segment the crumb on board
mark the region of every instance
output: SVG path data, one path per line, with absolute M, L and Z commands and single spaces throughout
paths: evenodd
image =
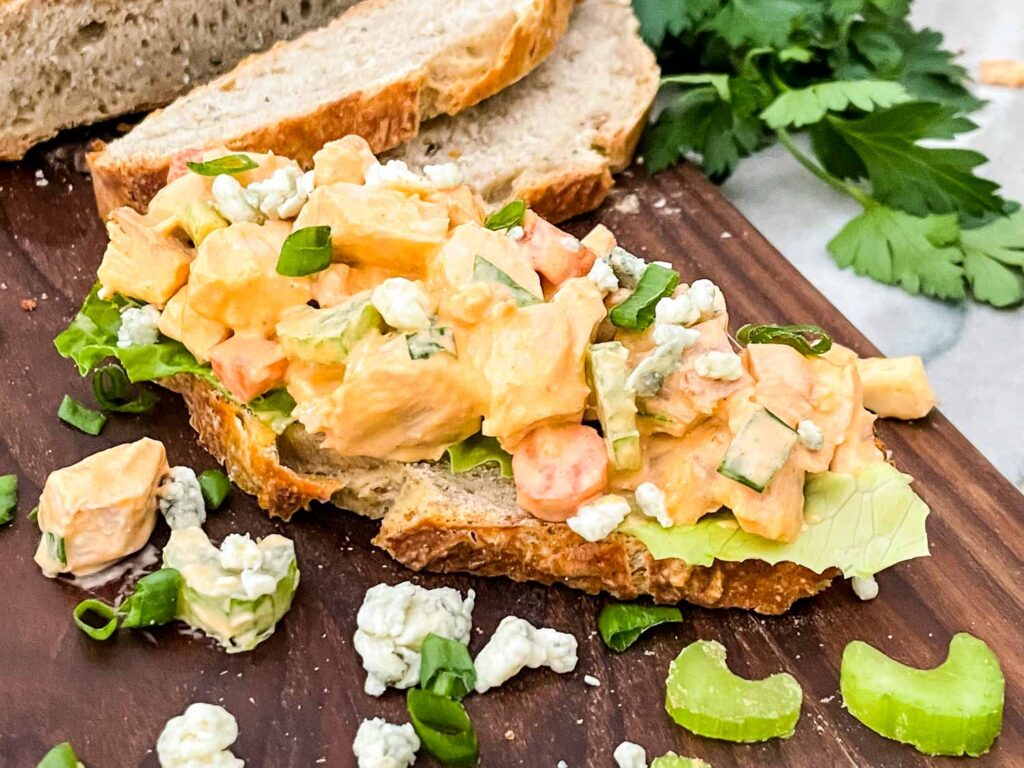
M 515 732 L 510 729 L 505 732 L 504 735 L 505 740 L 510 741 L 515 741 Z
M 20 306 L 23 311 L 30 312 L 34 311 L 38 305 L 38 301 L 34 298 L 25 298 L 20 301 Z
M 638 196 L 634 193 L 628 193 L 614 200 L 612 207 L 615 212 L 625 214 L 637 214 L 640 210 L 640 204 Z
M 985 84 L 1020 88 L 1024 88 L 1024 61 L 1002 59 L 1004 60 L 985 60 L 980 63 L 980 81 Z

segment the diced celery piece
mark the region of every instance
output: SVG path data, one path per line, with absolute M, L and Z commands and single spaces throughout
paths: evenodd
M 790 674 L 782 673 L 757 681 L 746 680 L 733 674 L 726 665 L 726 650 L 720 643 L 713 641 L 696 641 L 685 648 L 671 664 L 666 685 L 666 709 L 676 723 L 698 735 L 736 742 L 757 742 L 775 738 L 787 738 L 793 734 L 800 714 L 802 699 L 802 688 Z
M 672 751 L 655 759 L 650 763 L 650 768 L 713 768 L 703 760 L 696 758 L 680 757 Z
M 922 670 L 903 665 L 863 642 L 855 641 L 846 646 L 842 659 L 840 681 L 844 703 L 849 712 L 867 727 L 884 737 L 909 744 L 927 755 L 981 755 L 988 751 L 1001 729 L 1005 682 L 997 657 L 983 641 L 964 632 L 952 637 L 946 661 L 934 668 Z

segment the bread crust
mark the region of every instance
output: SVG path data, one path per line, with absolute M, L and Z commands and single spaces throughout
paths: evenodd
M 306 167 L 311 164 L 313 154 L 328 141 L 351 133 L 364 136 L 376 154 L 416 136 L 421 120 L 443 113 L 454 114 L 509 86 L 534 69 L 551 52 L 567 28 L 575 0 L 534 0 L 533 12 L 521 16 L 507 32 L 490 67 L 449 82 L 435 78 L 432 65 L 410 72 L 403 78 L 371 92 L 362 91 L 235 136 L 222 136 L 217 143 L 237 151 L 273 152 L 293 158 Z M 166 182 L 171 156 L 146 156 L 120 160 L 101 142 L 96 142 L 86 157 L 92 174 L 98 211 L 103 218 L 115 208 L 126 204 L 143 213 L 149 200 Z M 235 69 L 194 91 L 213 91 L 230 88 L 235 78 L 279 55 L 283 47 L 301 44 L 303 38 L 278 43 L 267 51 L 246 57 Z M 331 25 L 349 23 L 388 0 L 368 0 L 348 10 Z M 145 119 L 159 119 L 160 109 Z
M 209 382 L 186 373 L 159 382 L 184 397 L 201 445 L 225 466 L 234 484 L 252 495 L 270 515 L 285 519 L 314 502 L 337 502 L 365 516 L 384 518 L 374 543 L 410 569 L 443 572 L 464 572 L 551 584 L 558 583 L 593 594 L 604 592 L 627 601 L 646 594 L 659 603 L 689 602 L 711 608 L 742 608 L 765 614 L 783 614 L 795 601 L 826 589 L 839 572 L 833 569 L 821 575 L 789 562 L 772 565 L 761 561 L 715 562 L 710 566 L 691 566 L 677 559 L 655 560 L 639 540 L 619 533 L 597 543 L 588 543 L 565 526 L 542 522 L 517 509 L 507 498 L 489 502 L 481 495 L 457 491 L 449 471 L 429 465 L 379 462 L 332 474 L 299 472 L 282 464 L 275 433 L 252 414 L 220 394 Z M 510 485 L 494 475 L 483 482 Z

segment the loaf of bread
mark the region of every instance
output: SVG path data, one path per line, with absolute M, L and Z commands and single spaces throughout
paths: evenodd
M 0 160 L 18 160 L 30 146 L 56 135 L 60 130 L 166 104 L 180 94 L 234 66 L 243 56 L 327 23 L 357 0 L 264 0 L 242 4 L 236 0 L 63 0 L 54 3 L 37 0 L 9 0 L 0 3 Z

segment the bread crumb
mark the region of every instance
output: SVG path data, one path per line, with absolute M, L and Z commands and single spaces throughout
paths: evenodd
M 507 730 L 504 734 L 505 740 L 510 741 L 515 741 L 515 733 L 511 730 Z
M 980 81 L 986 84 L 1020 88 L 1024 87 L 1024 61 L 1008 60 L 983 60 L 980 66 Z
M 584 675 L 583 680 L 586 685 L 594 687 L 600 687 L 601 683 L 595 676 L 589 675 Z
M 731 233 L 727 231 L 723 231 L 720 236 L 721 239 L 728 239 L 732 238 L 732 234 Z
M 614 211 L 625 214 L 637 214 L 640 210 L 640 206 L 639 199 L 635 193 L 628 193 L 615 201 L 612 206 Z
M 25 298 L 20 301 L 20 306 L 23 311 L 30 312 L 34 311 L 37 308 L 38 304 L 37 300 L 34 298 Z

